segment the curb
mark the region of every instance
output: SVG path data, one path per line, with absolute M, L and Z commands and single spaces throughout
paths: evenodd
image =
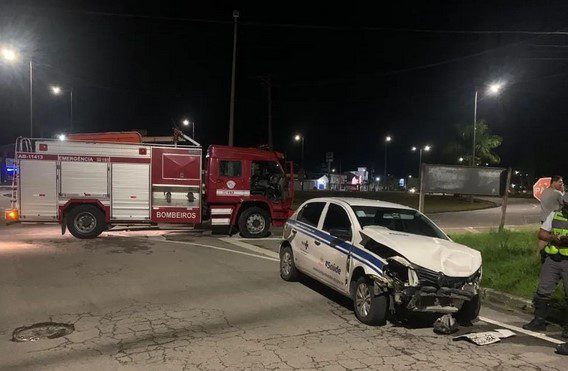
M 480 288 L 480 294 L 483 302 L 500 305 L 510 309 L 524 312 L 532 315 L 534 311 L 533 301 L 489 288 Z M 566 320 L 564 318 L 564 314 L 562 310 L 557 308 L 553 307 L 549 308 L 548 321 L 562 325 Z

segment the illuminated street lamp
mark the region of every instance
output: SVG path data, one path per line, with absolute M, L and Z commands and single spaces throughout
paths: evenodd
M 301 142 L 301 166 L 305 171 L 304 166 L 304 143 L 305 139 L 303 135 L 299 134 L 297 134 L 294 136 L 294 140 L 297 142 Z
M 58 96 L 62 94 L 67 91 L 69 92 L 69 96 L 70 100 L 69 105 L 69 112 L 70 130 L 72 133 L 74 125 L 73 116 L 73 89 L 63 89 L 61 86 L 57 85 L 52 85 L 50 88 L 52 94 Z
M 297 142 L 301 142 L 301 168 L 304 172 L 305 175 L 304 160 L 304 145 L 305 139 L 303 135 L 299 133 L 294 136 L 294 141 Z M 303 192 L 304 188 L 304 183 L 303 178 L 302 176 L 301 183 L 301 189 Z
M 67 138 L 65 134 L 58 134 L 57 137 L 60 141 L 65 141 Z
M 492 95 L 496 95 L 500 93 L 503 88 L 504 84 L 500 82 L 498 82 L 490 84 L 487 90 L 488 94 Z
M 477 111 L 478 99 L 478 89 L 475 90 L 474 107 L 474 113 L 473 130 L 472 153 L 472 157 L 470 161 L 470 166 L 476 166 L 475 162 L 476 140 Z M 500 94 L 504 87 L 504 82 L 493 82 L 487 86 L 487 90 L 486 91 L 487 95 L 495 96 Z
M 459 157 L 458 160 L 460 163 L 463 163 L 464 159 L 463 157 Z
M 432 147 L 429 145 L 425 145 L 424 147 L 418 148 L 415 146 L 414 146 L 410 149 L 414 152 L 418 151 L 419 153 L 419 171 L 418 173 L 420 178 L 421 173 L 422 155 L 423 151 L 428 152 L 430 151 Z
M 182 124 L 184 127 L 188 127 L 190 124 L 192 127 L 192 138 L 195 139 L 195 122 L 190 120 L 186 118 L 182 120 Z
M 386 182 L 387 176 L 387 148 L 388 143 L 392 141 L 392 137 L 388 135 L 385 138 L 385 146 L 384 165 L 384 178 Z
M 0 55 L 4 61 L 11 64 L 16 62 L 20 59 L 21 55 L 18 51 L 11 47 L 7 46 L 0 47 Z M 31 59 L 29 61 L 29 78 L 30 94 L 29 98 L 30 122 L 30 137 L 33 137 L 33 63 Z
M 1 51 L 1 55 L 4 60 L 9 63 L 14 63 L 17 61 L 18 57 L 18 53 L 14 50 L 8 47 L 4 47 Z

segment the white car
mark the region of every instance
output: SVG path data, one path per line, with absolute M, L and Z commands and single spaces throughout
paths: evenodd
M 364 324 L 379 325 L 386 323 L 387 313 L 394 311 L 427 312 L 445 314 L 451 313 L 459 323 L 469 323 L 478 316 L 480 305 L 479 289 L 482 261 L 480 252 L 460 244 L 455 243 L 428 218 L 416 210 L 402 205 L 372 200 L 352 198 L 317 198 L 306 201 L 286 223 L 283 234 L 284 240 L 280 248 L 280 276 L 288 282 L 297 279 L 299 272 L 306 274 L 354 300 L 355 316 Z

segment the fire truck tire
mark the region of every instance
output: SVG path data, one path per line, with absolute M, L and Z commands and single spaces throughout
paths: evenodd
M 242 212 L 238 221 L 239 230 L 241 235 L 246 238 L 262 238 L 268 236 L 271 223 L 269 213 L 263 209 L 258 207 L 250 207 Z
M 73 236 L 80 239 L 90 239 L 95 238 L 101 234 L 106 228 L 106 223 L 104 213 L 97 207 L 93 205 L 79 205 L 70 210 L 66 217 L 66 221 L 67 227 Z

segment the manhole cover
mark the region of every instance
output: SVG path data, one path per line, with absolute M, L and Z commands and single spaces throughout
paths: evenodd
M 45 339 L 53 339 L 68 335 L 75 330 L 74 325 L 61 323 L 46 322 L 20 327 L 14 330 L 12 336 L 12 341 L 19 342 L 27 342 Z

